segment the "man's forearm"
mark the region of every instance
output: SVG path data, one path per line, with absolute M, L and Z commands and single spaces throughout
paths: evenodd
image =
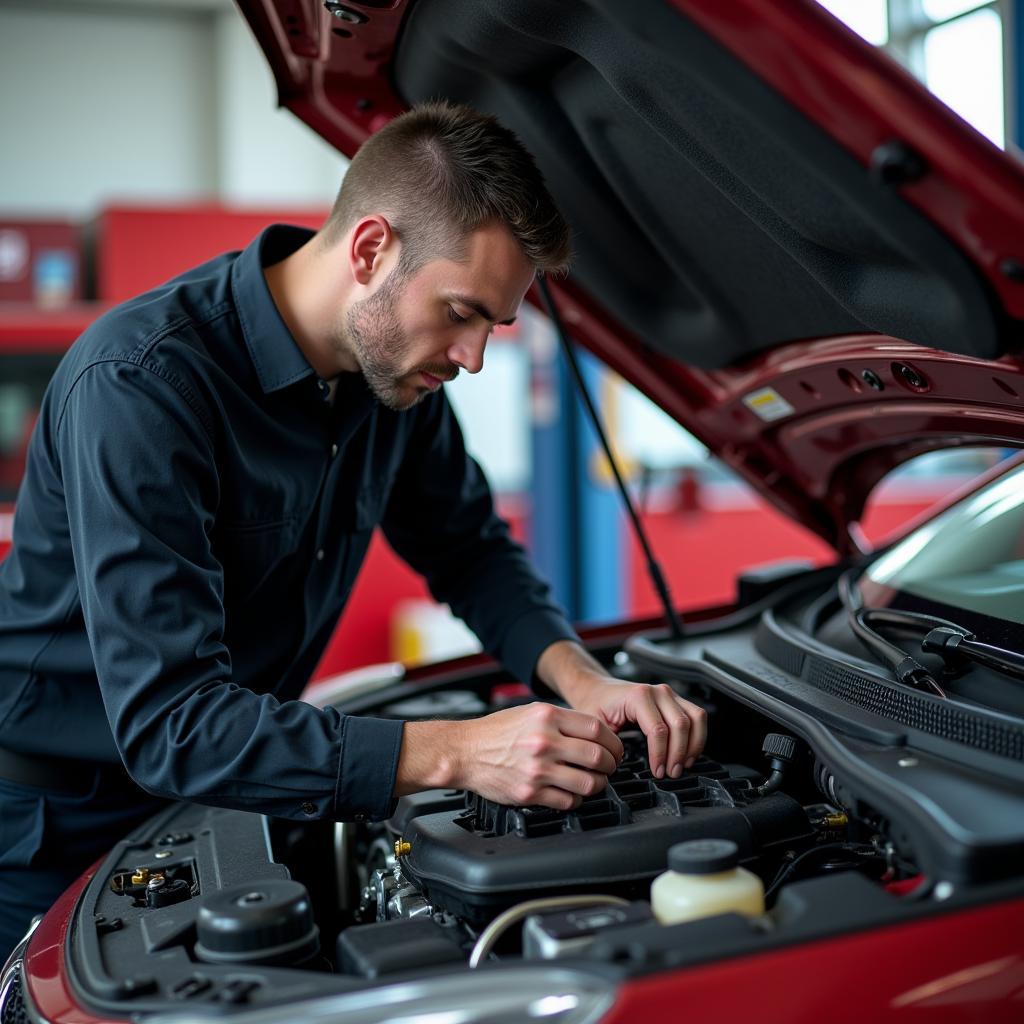
M 581 645 L 573 641 L 562 640 L 549 645 L 542 653 L 537 662 L 536 673 L 540 680 L 574 708 L 583 693 L 593 685 L 593 673 L 604 675 L 606 671 Z
M 461 788 L 460 752 L 464 744 L 462 723 L 453 721 L 405 722 L 397 772 L 394 795 L 398 797 L 426 789 Z

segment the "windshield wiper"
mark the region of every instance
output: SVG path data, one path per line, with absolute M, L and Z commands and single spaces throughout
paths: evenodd
M 1024 657 L 1014 651 L 977 641 L 974 634 L 959 627 L 939 626 L 927 633 L 921 642 L 922 649 L 938 655 L 945 662 L 955 662 L 959 659 L 968 659 L 981 663 L 1018 678 L 1024 678 Z
M 926 669 L 895 645 L 881 637 L 872 627 L 876 624 L 919 636 L 922 650 L 940 657 L 947 666 L 956 667 L 958 661 L 971 660 L 1017 678 L 1024 678 L 1024 656 L 1014 651 L 978 641 L 974 633 L 951 621 L 927 614 L 884 608 L 865 608 L 847 573 L 839 581 L 840 596 L 849 615 L 851 627 L 862 642 L 896 669 L 894 661 L 901 654 L 904 660 L 899 663 L 909 678 L 900 680 L 941 696 L 945 696 L 940 685 Z
M 891 612 L 887 609 L 875 609 L 865 608 L 859 592 L 855 591 L 851 583 L 852 573 L 843 573 L 838 582 L 839 595 L 847 614 L 847 620 L 854 634 L 868 650 L 890 667 L 896 679 L 902 684 L 945 699 L 946 693 L 931 673 L 919 662 L 901 648 L 881 636 L 871 625 L 871 620 L 896 627 L 905 626 L 905 616 L 910 613 Z M 901 623 L 894 622 L 890 616 L 900 616 Z M 942 623 L 954 628 L 953 624 Z

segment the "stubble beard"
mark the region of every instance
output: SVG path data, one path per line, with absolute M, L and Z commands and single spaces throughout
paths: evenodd
M 380 403 L 394 411 L 406 410 L 427 396 L 430 390 L 417 388 L 411 383 L 402 384 L 402 379 L 412 376 L 412 370 L 403 373 L 401 369 L 412 346 L 410 340 L 402 331 L 396 308 L 404 289 L 404 277 L 394 269 L 375 294 L 354 304 L 347 312 L 339 345 L 354 353 L 368 387 Z M 452 381 L 459 373 L 459 367 L 446 362 L 422 365 L 420 369 L 442 381 Z
M 381 287 L 371 296 L 354 304 L 345 315 L 344 336 L 356 358 L 369 388 L 380 403 L 392 410 L 401 411 L 413 405 L 421 396 L 407 387 L 403 388 L 400 383 L 401 376 L 398 370 L 410 346 L 402 331 L 395 309 L 402 290 L 396 271 L 392 271 Z

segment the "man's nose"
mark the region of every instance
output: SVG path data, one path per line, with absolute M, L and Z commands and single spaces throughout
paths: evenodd
M 489 329 L 463 336 L 454 344 L 450 348 L 447 354 L 450 361 L 471 374 L 478 373 L 483 368 L 484 352 L 489 333 Z

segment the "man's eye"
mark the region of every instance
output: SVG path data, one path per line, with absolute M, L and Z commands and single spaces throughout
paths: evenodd
M 455 323 L 465 323 L 468 318 L 460 316 L 453 307 L 449 306 L 448 311 L 449 318 Z

